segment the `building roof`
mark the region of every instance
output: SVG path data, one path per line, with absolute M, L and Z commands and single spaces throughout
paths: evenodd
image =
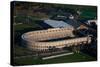
M 67 19 L 66 21 L 65 19 L 65 23 L 69 24 L 69 25 L 73 26 L 73 28 L 77 29 L 81 24 L 82 26 L 82 23 L 76 20 L 71 19 Z
M 49 20 L 44 20 L 44 24 L 45 23 L 55 28 L 60 28 L 58 27 L 63 28 L 61 27 L 73 28 L 73 26 L 69 24 L 65 23 L 67 22 L 61 21 L 53 20 L 47 19 Z

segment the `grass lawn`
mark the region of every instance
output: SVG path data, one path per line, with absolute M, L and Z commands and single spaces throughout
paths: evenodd
M 15 60 L 14 64 L 17 65 L 30 65 L 43 64 L 49 64 L 60 63 L 64 63 L 75 62 L 79 62 L 92 61 L 96 61 L 96 59 L 95 58 L 82 53 L 78 53 L 80 54 L 76 53 L 71 55 L 60 57 L 55 58 L 46 60 L 36 59 L 33 58 L 35 57 L 30 57 L 18 59 L 15 59 Z
M 92 57 L 82 53 L 79 54 L 77 53 L 75 54 L 74 54 L 66 56 L 56 58 L 48 60 L 45 60 L 44 63 L 62 63 L 69 62 L 67 63 L 72 62 L 76 62 L 89 61 L 96 60 L 96 59 Z
M 82 11 L 82 13 L 80 17 L 81 19 L 94 18 L 96 17 L 96 12 L 86 11 Z
M 26 30 L 31 28 L 31 29 L 35 30 L 36 27 L 37 29 L 42 27 L 38 25 L 39 24 L 33 23 L 31 24 L 26 24 L 14 25 L 14 30 L 16 31 L 25 30 L 26 28 Z
M 80 19 L 88 19 L 91 18 L 89 19 L 94 18 L 97 16 L 97 8 L 95 7 L 89 7 L 81 9 Z

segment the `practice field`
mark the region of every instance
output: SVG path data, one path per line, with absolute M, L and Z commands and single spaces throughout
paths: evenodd
M 14 64 L 17 65 L 32 65 L 35 64 L 33 65 L 40 64 L 48 64 L 61 63 L 67 63 L 71 62 L 69 63 L 76 62 L 81 62 L 92 61 L 96 61 L 96 58 L 90 56 L 82 53 L 74 53 L 74 54 L 60 57 L 54 58 L 53 59 L 43 60 L 38 58 L 38 59 L 35 57 L 31 57 L 19 58 L 15 59 Z

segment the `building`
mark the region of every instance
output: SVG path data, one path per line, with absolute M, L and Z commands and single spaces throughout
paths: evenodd
M 72 19 L 66 19 L 65 21 L 61 21 L 48 19 L 46 20 L 44 20 L 43 24 L 47 26 L 47 27 L 51 26 L 49 27 L 56 28 L 62 28 L 75 29 L 82 29 L 87 28 L 84 24 L 76 20 Z M 84 26 L 84 27 L 83 28 L 83 26 Z
M 73 34 L 73 29 L 63 28 L 52 28 L 54 29 L 42 30 L 38 31 L 34 31 L 28 32 L 22 35 L 22 41 L 23 45 L 27 46 L 28 48 L 34 51 L 47 51 L 51 48 L 55 47 L 56 48 L 61 49 L 67 46 L 67 47 L 75 45 L 75 46 L 84 44 L 88 44 L 91 43 L 91 37 L 88 36 L 75 38 L 75 36 Z M 67 39 L 56 41 L 51 42 L 53 41 L 50 42 L 44 40 L 48 40 L 55 39 L 64 38 L 65 37 L 71 37 L 71 39 Z
M 54 28 L 64 28 L 73 29 L 73 26 L 69 24 L 68 24 L 63 21 L 52 20 L 48 19 L 49 20 L 44 20 L 44 24 L 45 23 Z
M 81 20 L 79 21 L 88 25 L 91 25 L 91 23 L 95 23 L 97 26 L 97 19 L 88 19 L 84 20 Z

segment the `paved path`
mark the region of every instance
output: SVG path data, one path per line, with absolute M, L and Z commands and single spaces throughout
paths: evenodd
M 43 60 L 55 58 L 68 55 L 75 54 L 72 52 L 70 53 L 66 53 L 57 55 L 46 57 L 42 58 Z

